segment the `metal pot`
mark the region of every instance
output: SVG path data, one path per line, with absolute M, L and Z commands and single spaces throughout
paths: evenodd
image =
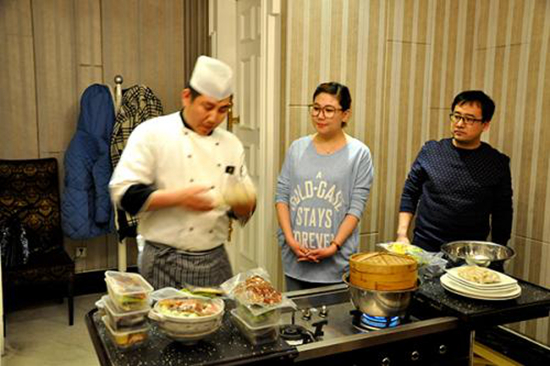
M 461 264 L 465 261 L 469 264 L 481 266 L 485 267 L 492 263 L 504 262 L 514 257 L 515 253 L 512 248 L 491 242 L 479 241 L 453 241 L 445 244 L 441 246 L 441 251 L 449 258 L 453 265 L 457 266 Z
M 405 314 L 410 302 L 413 293 L 418 287 L 405 290 L 390 291 L 368 290 L 355 286 L 348 281 L 349 274 L 343 274 L 343 281 L 348 285 L 351 299 L 355 307 L 364 314 L 375 316 L 387 317 L 400 316 Z

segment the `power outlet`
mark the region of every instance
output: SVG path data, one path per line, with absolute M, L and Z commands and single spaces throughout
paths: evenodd
M 85 247 L 78 247 L 76 248 L 75 259 L 82 259 L 86 258 L 87 254 L 87 248 Z

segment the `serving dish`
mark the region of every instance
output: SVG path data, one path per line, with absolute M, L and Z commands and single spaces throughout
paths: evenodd
M 203 338 L 217 331 L 222 323 L 225 306 L 223 299 L 210 299 L 178 297 L 163 299 L 158 301 L 148 314 L 149 318 L 158 323 L 159 329 L 169 337 L 183 343 L 194 343 Z

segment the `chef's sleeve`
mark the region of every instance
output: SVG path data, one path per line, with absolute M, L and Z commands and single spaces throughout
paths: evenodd
M 124 149 L 119 162 L 115 168 L 109 186 L 112 199 L 116 206 L 133 215 L 137 214 L 147 206 L 147 202 L 150 196 L 156 189 L 154 185 L 154 147 L 153 149 L 154 136 L 147 123 L 140 125 L 132 132 Z

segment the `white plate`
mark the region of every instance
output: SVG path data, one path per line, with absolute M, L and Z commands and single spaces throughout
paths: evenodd
M 516 293 L 519 286 L 517 284 L 512 287 L 501 288 L 493 289 L 480 289 L 472 287 L 466 285 L 462 282 L 456 280 L 451 276 L 449 275 L 445 278 L 446 284 L 461 292 L 480 296 L 491 297 L 506 297 Z
M 502 273 L 486 268 L 487 270 L 496 274 L 499 276 L 500 280 L 498 283 L 484 284 L 477 283 L 463 278 L 458 274 L 458 270 L 462 267 L 455 267 L 445 271 L 455 280 L 465 284 L 465 285 L 481 290 L 503 288 L 515 288 L 517 285 L 517 280 Z
M 456 286 L 455 287 L 463 289 L 463 292 L 470 292 L 479 294 L 483 295 L 485 294 L 502 295 L 506 295 L 512 292 L 517 290 L 518 284 L 512 284 L 504 286 L 488 288 L 481 288 L 474 286 L 473 287 L 469 281 L 460 280 L 456 278 L 449 274 L 447 278 L 449 282 L 450 281 Z
M 516 298 L 521 295 L 521 287 L 518 285 L 510 291 L 504 294 L 500 294 L 496 295 L 492 293 L 484 292 L 474 292 L 466 287 L 466 289 L 455 281 L 451 279 L 447 273 L 440 278 L 441 285 L 447 290 L 458 295 L 470 298 L 484 300 L 492 300 L 496 301 L 501 300 L 508 300 Z

